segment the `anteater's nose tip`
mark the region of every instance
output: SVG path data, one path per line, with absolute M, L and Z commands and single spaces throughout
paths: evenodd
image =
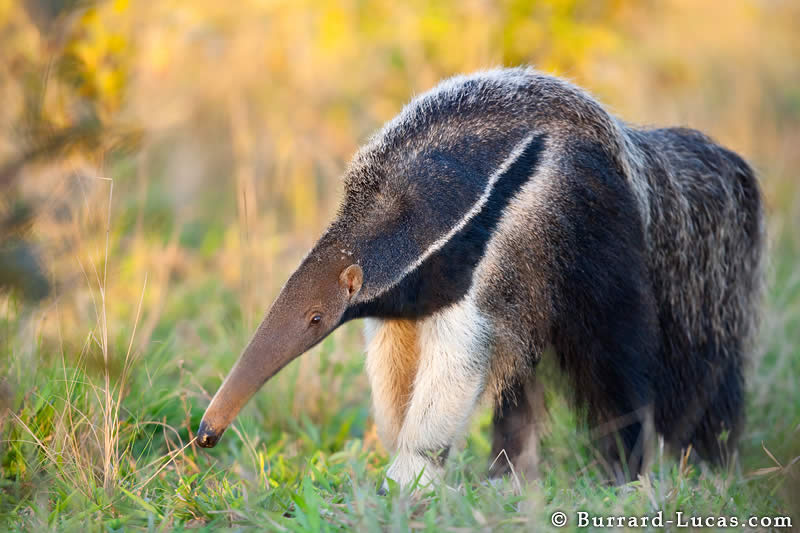
M 216 433 L 207 425 L 205 421 L 201 421 L 197 435 L 197 441 L 200 446 L 206 448 L 211 448 L 215 446 L 219 440 L 222 432 Z

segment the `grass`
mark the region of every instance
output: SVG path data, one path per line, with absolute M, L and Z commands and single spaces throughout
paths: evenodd
M 148 288 L 146 277 L 132 284 L 139 269 L 131 265 L 108 269 L 105 256 L 126 262 L 124 246 L 112 232 L 110 252 L 104 235 L 86 248 L 96 251 L 82 266 L 89 291 L 83 304 L 92 320 L 75 320 L 60 297 L 44 309 L 30 310 L 6 297 L 1 322 L 5 401 L 11 408 L 3 417 L 0 456 L 0 527 L 4 530 L 165 531 L 197 528 L 210 531 L 225 527 L 283 531 L 357 530 L 432 531 L 551 529 L 551 515 L 558 510 L 567 513 L 567 529 L 575 529 L 578 510 L 600 515 L 645 516 L 662 511 L 666 520 L 680 511 L 689 516 L 740 518 L 789 516 L 800 525 L 800 402 L 797 395 L 800 358 L 800 276 L 796 270 L 797 246 L 788 237 L 775 244 L 761 345 L 751 373 L 746 430 L 741 440 L 738 461 L 716 471 L 657 453 L 649 475 L 624 487 L 609 487 L 586 434 L 554 387 L 549 392 L 552 420 L 542 444 L 541 478 L 527 483 L 513 476 L 492 484 L 487 481 L 490 420 L 488 408 L 476 415 L 461 450 L 448 461 L 446 484 L 413 492 L 396 488 L 388 498 L 376 495 L 389 459 L 379 442 L 369 415 L 369 393 L 364 371 L 357 323 L 347 326 L 284 370 L 259 393 L 214 450 L 203 450 L 193 443 L 193 433 L 212 394 L 244 345 L 254 320 L 242 308 L 239 297 L 208 269 L 177 277 L 166 298 L 164 287 Z M 164 250 L 175 252 L 175 242 L 166 242 Z M 162 283 L 171 276 L 155 273 Z M 111 278 L 119 282 L 111 292 Z

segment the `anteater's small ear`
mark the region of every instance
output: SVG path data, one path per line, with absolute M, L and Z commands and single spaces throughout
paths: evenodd
M 352 264 L 342 271 L 339 278 L 340 285 L 348 290 L 348 294 L 350 298 L 356 295 L 359 291 L 362 285 L 363 279 L 363 272 L 361 268 L 358 264 Z

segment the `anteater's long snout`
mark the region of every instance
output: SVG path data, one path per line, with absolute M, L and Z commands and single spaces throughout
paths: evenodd
M 268 363 L 272 358 L 267 350 L 259 349 L 253 350 L 253 342 L 246 350 L 220 387 L 208 406 L 197 431 L 197 442 L 201 447 L 208 448 L 214 447 L 240 411 L 248 401 L 273 372 Z
M 261 324 L 248 345 L 212 399 L 202 419 L 197 432 L 197 442 L 201 447 L 208 448 L 214 447 L 245 405 L 264 383 L 296 356 L 304 351 L 305 346 L 295 347 L 290 341 L 294 332 L 282 322 L 276 321 L 268 317 Z
M 360 288 L 364 273 L 358 265 L 354 264 L 347 267 L 340 274 L 339 265 L 335 265 L 335 274 L 330 284 L 323 284 L 322 288 L 308 280 L 319 279 L 322 274 L 316 271 L 309 273 L 301 267 L 290 279 L 258 328 L 240 357 L 212 399 L 198 428 L 197 443 L 202 447 L 209 448 L 214 447 L 240 411 L 261 386 L 291 361 L 312 347 L 337 327 L 350 299 Z M 310 322 L 309 309 L 318 301 L 325 302 L 324 310 L 318 312 L 319 319 Z M 317 269 L 317 261 L 308 263 Z

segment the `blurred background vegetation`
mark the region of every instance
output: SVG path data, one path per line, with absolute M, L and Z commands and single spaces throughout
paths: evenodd
M 798 360 L 792 345 L 800 325 L 797 296 L 800 213 L 800 3 L 790 0 L 698 0 L 404 1 L 241 0 L 232 4 L 208 0 L 147 2 L 72 0 L 0 0 L 0 342 L 3 403 L 16 411 L 31 404 L 47 367 L 85 365 L 89 375 L 106 376 L 123 404 L 130 391 L 147 395 L 146 379 L 155 367 L 180 380 L 172 384 L 186 407 L 186 420 L 170 420 L 186 439 L 214 389 L 291 270 L 321 232 L 337 206 L 342 170 L 357 147 L 408 100 L 448 76 L 499 65 L 529 65 L 566 77 L 591 91 L 615 113 L 631 122 L 648 125 L 685 125 L 703 130 L 746 157 L 759 171 L 769 211 L 773 246 L 772 293 L 765 336 L 781 331 L 780 344 L 761 350 L 776 359 Z M 304 358 L 285 380 L 303 384 L 303 394 L 260 400 L 260 407 L 279 405 L 321 420 L 332 390 L 321 390 L 317 359 Z M 335 344 L 317 349 L 339 365 L 360 367 L 357 329 L 345 328 Z M 335 405 L 367 405 L 364 375 L 342 372 Z M 24 452 L 4 454 L 3 475 L 22 475 Z M 797 377 L 789 377 L 769 392 L 796 398 Z M 764 406 L 771 405 L 766 386 L 754 391 Z M 20 438 L 6 418 L 5 439 Z

